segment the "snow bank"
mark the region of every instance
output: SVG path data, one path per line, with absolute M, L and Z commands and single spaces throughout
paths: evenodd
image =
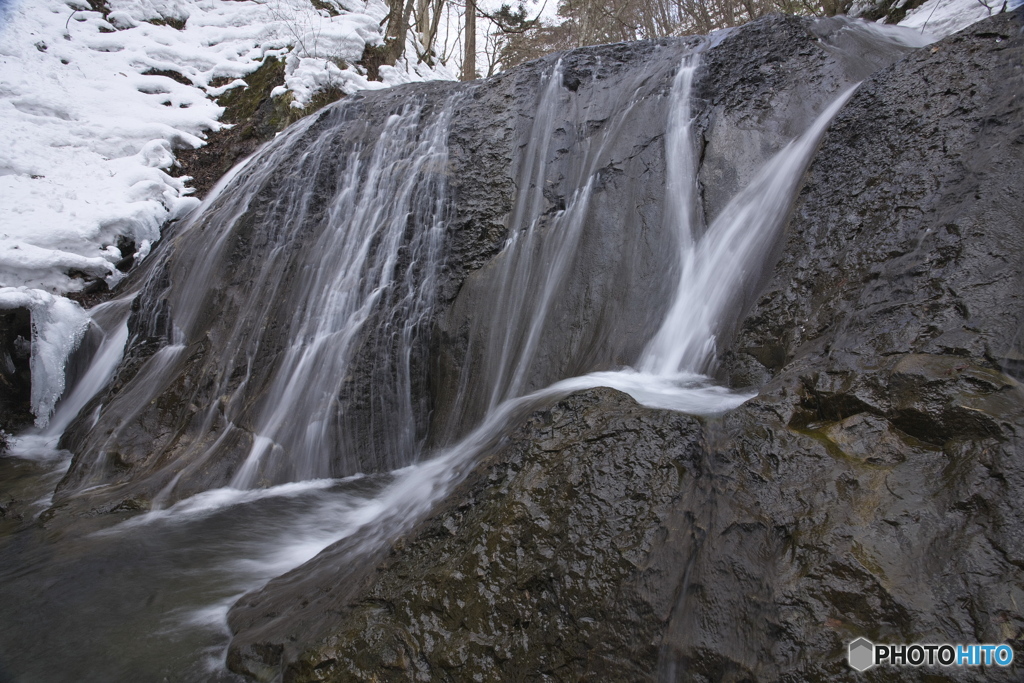
M 937 40 L 963 29 L 979 21 L 1008 9 L 1013 9 L 1024 4 L 1024 0 L 929 0 L 919 7 L 909 12 L 898 25 L 918 30 L 925 34 L 930 34 Z
M 49 294 L 36 289 L 0 287 L 0 309 L 26 308 L 31 311 L 32 325 L 31 369 L 32 377 L 31 403 L 37 427 L 45 427 L 65 386 L 65 367 L 70 354 L 74 351 L 86 330 L 89 322 L 89 315 L 74 302 L 62 297 Z
M 175 149 L 202 146 L 206 132 L 219 129 L 222 110 L 210 99 L 256 69 L 267 55 L 287 55 L 287 84 L 300 108 L 319 90 L 335 85 L 347 92 L 389 84 L 368 82 L 352 65 L 367 46 L 383 42 L 379 21 L 387 13 L 382 1 L 372 0 L 355 11 L 332 17 L 303 0 L 232 1 L 228 0 L 109 0 L 109 16 L 90 10 L 83 0 L 13 0 L 6 5 L 0 37 L 0 127 L 8 133 L 0 155 L 0 285 L 32 287 L 51 292 L 74 291 L 82 286 L 81 274 L 116 281 L 119 275 L 113 265 L 124 256 L 117 247 L 119 235 L 136 245 L 156 242 L 162 225 L 198 204 L 188 196 L 187 180 L 170 177 Z M 403 76 L 389 75 L 392 82 L 451 76 L 443 71 L 420 69 Z

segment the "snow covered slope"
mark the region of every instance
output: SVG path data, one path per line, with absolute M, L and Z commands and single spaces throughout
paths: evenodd
M 361 57 L 364 46 L 382 43 L 379 21 L 387 13 L 383 3 L 373 0 L 337 17 L 323 16 L 305 0 L 259 2 L 215 0 L 110 0 L 107 18 L 80 0 L 15 0 L 7 7 L 0 36 L 0 124 L 7 141 L 0 149 L 0 285 L 25 286 L 57 292 L 74 291 L 82 282 L 68 276 L 68 270 L 106 277 L 111 285 L 119 276 L 113 265 L 123 256 L 117 248 L 117 236 L 124 236 L 139 247 L 141 257 L 159 236 L 160 225 L 194 206 L 184 182 L 167 174 L 174 161 L 173 149 L 200 146 L 206 131 L 217 130 L 221 109 L 209 98 L 244 83 L 236 80 L 255 70 L 266 55 L 289 53 L 288 85 L 301 105 L 319 88 L 334 84 L 347 92 L 401 81 L 446 76 L 440 72 L 384 70 L 385 83 L 369 82 L 351 66 L 341 69 L 337 63 L 352 64 Z M 226 78 L 233 83 L 212 87 Z M 175 78 L 153 72 L 182 74 Z
M 909 12 L 899 25 L 917 29 L 934 35 L 937 39 L 961 30 L 974 23 L 1005 10 L 1014 9 L 1024 4 L 1024 0 L 929 0 L 919 7 Z

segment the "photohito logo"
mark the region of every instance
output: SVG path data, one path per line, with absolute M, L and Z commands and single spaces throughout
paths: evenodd
M 859 638 L 849 643 L 848 658 L 849 666 L 858 671 L 864 671 L 878 664 L 889 664 L 895 666 L 919 666 L 923 665 L 960 666 L 1008 666 L 1012 663 L 1014 655 L 1011 647 L 1004 644 L 982 644 L 960 645 L 944 644 L 876 645 L 864 638 Z

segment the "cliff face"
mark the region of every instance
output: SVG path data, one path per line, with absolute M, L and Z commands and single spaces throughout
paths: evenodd
M 805 175 L 782 238 L 768 245 L 715 333 L 717 380 L 731 388 L 757 388 L 757 396 L 722 415 L 701 417 L 644 407 L 620 391 L 598 388 L 521 405 L 451 480 L 461 480 L 430 515 L 367 554 L 359 533 L 239 601 L 231 612 L 230 668 L 262 679 L 307 680 L 854 680 L 844 661 L 846 642 L 863 635 L 877 642 L 1004 642 L 1021 647 L 1024 554 L 1020 452 L 1023 202 L 1016 188 L 1024 174 L 1024 19 L 1018 10 L 919 50 L 861 23 L 770 17 L 719 36 L 588 48 L 546 58 L 482 82 L 421 84 L 353 96 L 296 125 L 241 169 L 134 274 L 129 348 L 113 381 L 64 435 L 76 456 L 54 499 L 57 511 L 142 509 L 229 484 L 246 487 L 399 468 L 459 442 L 502 402 L 576 375 L 636 365 L 669 307 L 680 264 L 671 220 L 666 136 L 683 57 L 699 51 L 690 97 L 698 233 L 708 228 L 762 169 L 851 85 L 864 81 L 833 122 Z M 907 680 L 974 680 L 972 669 L 906 669 Z M 1019 666 L 984 674 L 1015 681 Z M 857 679 L 882 680 L 891 672 L 877 669 Z
M 703 67 L 693 101 L 704 209 L 710 220 L 768 159 L 803 130 L 842 91 L 908 50 L 860 25 L 774 17 L 710 42 L 690 39 L 596 47 L 542 60 L 473 84 L 432 83 L 354 96 L 297 125 L 241 170 L 132 277 L 135 291 L 128 350 L 111 387 L 66 431 L 63 444 L 77 455 L 55 501 L 101 509 L 147 507 L 155 496 L 165 503 L 234 481 L 249 462 L 260 461 L 247 485 L 393 469 L 417 458 L 423 443 L 433 448 L 451 443 L 480 421 L 494 400 L 540 388 L 564 377 L 634 364 L 669 304 L 677 240 L 664 219 L 665 181 L 664 137 L 673 78 L 683 55 L 700 48 Z M 345 241 L 348 276 L 326 285 L 324 274 L 339 268 L 330 240 Z M 289 386 L 322 397 L 274 414 Z M 531 249 L 501 251 L 507 236 L 534 226 Z M 390 224 L 391 238 L 356 234 L 375 222 Z M 507 285 L 501 274 L 521 264 L 529 276 Z M 334 239 L 338 221 L 354 225 L 351 237 Z M 537 342 L 527 350 L 522 331 L 537 324 Z M 567 254 L 556 278 L 543 264 Z M 571 244 L 562 238 L 574 220 L 578 235 Z M 99 485 L 85 503 L 75 492 Z M 435 136 L 436 151 L 423 151 L 428 136 Z M 413 188 L 403 184 L 403 173 L 412 168 Z M 355 292 L 331 298 L 327 290 Z
M 1001 15 L 880 69 L 868 78 L 835 120 L 807 173 L 775 265 L 721 355 L 720 375 L 735 386 L 762 385 L 758 396 L 720 417 L 697 418 L 645 408 L 612 390 L 596 389 L 571 396 L 528 417 L 482 459 L 439 509 L 385 553 L 354 570 L 339 546 L 239 602 L 230 615 L 235 636 L 228 663 L 238 671 L 293 680 L 577 680 L 886 680 L 895 672 L 879 668 L 855 676 L 845 663 L 846 642 L 863 635 L 876 642 L 1003 642 L 1021 648 L 1024 520 L 1018 503 L 1024 493 L 1020 444 L 1024 420 L 1020 375 L 1022 201 L 1015 189 L 1024 173 L 1024 23 L 1020 12 Z M 759 128 L 787 135 L 774 107 L 757 105 L 773 94 L 797 110 L 805 100 L 772 80 L 792 73 L 791 68 L 744 70 L 724 93 L 707 94 L 726 80 L 715 60 L 717 48 L 747 55 L 746 37 L 800 26 L 776 19 L 735 33 L 705 57 L 700 124 L 704 141 L 751 136 L 741 122 L 760 115 Z M 902 669 L 901 680 L 1017 680 L 1017 664 L 1007 669 Z M 736 160 L 723 172 L 717 156 L 705 152 L 701 175 L 708 213 L 714 213 L 719 184 L 742 178 L 746 164 Z M 459 305 L 487 273 L 486 265 L 468 277 L 442 324 L 459 331 Z M 750 165 L 770 154 L 755 144 L 739 144 Z M 795 49 L 823 61 L 813 43 Z

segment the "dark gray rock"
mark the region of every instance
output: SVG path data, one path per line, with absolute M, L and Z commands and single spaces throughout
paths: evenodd
M 861 635 L 879 643 L 1007 642 L 1018 652 L 1024 645 L 1024 538 L 1022 438 L 1024 407 L 1020 370 L 1022 208 L 1017 186 L 1024 175 L 1024 17 L 1018 12 L 997 16 L 880 71 L 863 85 L 828 132 L 807 179 L 770 281 L 723 355 L 722 376 L 738 385 L 765 383 L 757 397 L 722 417 L 698 419 L 639 407 L 608 389 L 577 394 L 530 417 L 512 432 L 507 445 L 489 454 L 444 504 L 385 555 L 331 576 L 302 567 L 238 603 L 230 617 L 235 636 L 228 662 L 238 671 L 286 680 L 488 680 L 885 681 L 1020 680 L 1021 667 L 875 669 L 857 675 L 845 665 L 846 644 Z
M 294 574 L 277 579 L 261 593 L 243 600 L 232 612 L 231 623 L 237 632 L 228 663 L 237 670 L 260 676 L 284 669 L 284 680 L 491 680 L 578 679 L 596 675 L 609 680 L 641 680 L 650 677 L 657 667 L 660 633 L 666 627 L 686 565 L 689 525 L 673 515 L 673 508 L 700 477 L 700 427 L 696 419 L 682 414 L 644 409 L 618 391 L 599 389 L 575 395 L 530 417 L 509 436 L 507 445 L 483 460 L 430 519 L 355 583 L 368 586 L 347 606 L 335 594 L 351 595 L 343 580 L 328 596 L 307 586 L 306 599 L 280 607 L 286 610 L 304 601 L 319 618 L 289 621 L 267 608 L 283 585 L 295 599 Z M 275 625 L 270 642 L 254 638 L 253 628 L 269 622 Z
M 1024 168 L 1024 76 L 1020 62 L 1019 13 L 1001 15 L 920 51 L 869 79 L 841 112 L 826 135 L 799 200 L 774 277 L 740 329 L 732 350 L 776 372 L 794 360 L 828 366 L 835 371 L 875 364 L 880 357 L 898 353 L 952 354 L 1017 373 L 1021 356 L 1022 296 L 1023 197 L 1015 190 Z
M 861 635 L 877 643 L 1007 642 L 1017 649 L 1024 634 L 1024 616 L 1014 604 L 1024 585 L 1015 550 L 1023 521 L 1010 502 L 1022 494 L 1017 439 L 1022 423 L 1023 394 L 1014 381 L 1004 377 L 972 396 L 985 406 L 983 419 L 998 430 L 997 436 L 959 428 L 956 418 L 942 425 L 957 435 L 921 440 L 897 427 L 898 417 L 859 412 L 843 419 L 819 418 L 815 393 L 803 384 L 777 380 L 757 398 L 720 419 L 706 422 L 707 478 L 699 496 L 685 502 L 704 523 L 705 539 L 695 556 L 690 582 L 665 634 L 662 672 L 675 672 L 665 679 L 798 681 L 871 680 L 1018 680 L 1019 664 L 1011 669 L 876 669 L 856 676 L 845 664 L 845 645 Z M 930 377 L 930 395 L 938 401 L 954 401 L 974 374 L 990 376 L 984 368 L 960 367 L 961 374 Z M 905 370 L 931 359 L 912 355 L 899 360 L 889 376 L 894 380 Z
M 32 424 L 34 418 L 31 411 L 31 372 L 30 361 L 31 315 L 28 309 L 16 309 L 14 310 L 0 310 L 0 454 L 6 449 L 6 440 L 2 433 L 11 434 Z

